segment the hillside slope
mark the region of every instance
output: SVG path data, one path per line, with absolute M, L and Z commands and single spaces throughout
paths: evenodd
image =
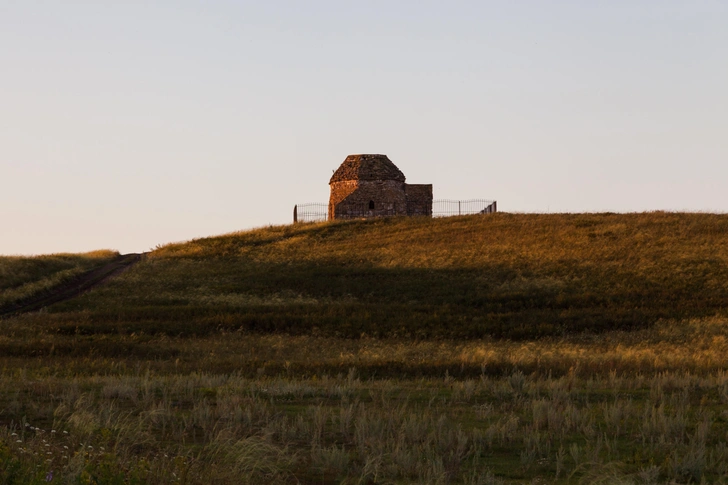
M 6 256 L 0 257 L 0 315 L 7 308 L 50 291 L 54 288 L 74 279 L 91 270 L 102 266 L 119 257 L 119 252 L 107 250 L 101 250 L 92 252 L 79 254 L 57 254 L 25 257 L 21 256 Z
M 645 328 L 661 320 L 725 315 L 728 298 L 728 215 L 657 213 L 634 214 L 502 214 L 435 219 L 399 218 L 272 227 L 159 247 L 144 261 L 112 282 L 73 301 L 51 307 L 60 334 L 139 333 L 176 336 L 200 336 L 227 331 L 271 332 L 352 337 L 458 338 L 503 337 L 514 339 L 564 335 L 574 332 Z

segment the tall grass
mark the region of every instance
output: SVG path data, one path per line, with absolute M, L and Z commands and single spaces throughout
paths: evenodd
M 0 385 L 3 409 L 0 431 L 0 479 L 5 483 L 41 483 L 51 474 L 60 483 L 184 483 L 188 484 L 287 483 L 522 483 L 537 480 L 558 483 L 688 483 L 717 482 L 728 474 L 724 391 L 728 384 L 725 371 L 698 376 L 688 373 L 663 373 L 650 376 L 547 377 L 516 372 L 505 376 L 455 380 L 450 377 L 411 380 L 361 379 L 353 368 L 346 374 L 320 375 L 306 379 L 278 375 L 246 378 L 238 374 L 157 374 L 143 370 L 127 375 L 68 376 L 30 372 L 3 376 Z
M 537 480 L 561 483 L 718 483 L 728 471 L 727 423 L 723 416 L 728 402 L 728 321 L 717 318 L 688 322 L 663 322 L 647 330 L 571 336 L 522 342 L 492 339 L 476 341 L 418 341 L 224 333 L 194 339 L 161 335 L 58 335 L 53 315 L 37 314 L 5 320 L 0 333 L 0 443 L 0 483 L 43 483 L 49 472 L 64 483 L 332 483 L 522 483 Z

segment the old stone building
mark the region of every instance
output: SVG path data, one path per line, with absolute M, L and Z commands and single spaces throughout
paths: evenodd
M 431 184 L 406 184 L 404 175 L 386 155 L 368 154 L 349 155 L 333 175 L 329 183 L 331 190 L 328 212 L 328 220 L 339 219 L 401 215 L 416 216 L 414 215 L 432 216 L 433 189 Z

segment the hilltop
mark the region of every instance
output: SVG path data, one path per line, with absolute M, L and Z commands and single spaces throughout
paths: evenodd
M 638 214 L 500 214 L 437 219 L 398 218 L 270 227 L 164 246 L 147 255 L 144 261 L 114 281 L 76 300 L 49 308 L 52 313 L 66 315 L 58 321 L 62 330 L 68 316 L 73 329 L 90 333 L 127 331 L 178 336 L 201 336 L 219 330 L 351 337 L 460 338 L 504 337 L 514 339 L 645 328 L 661 320 L 676 320 L 724 315 L 728 292 L 728 215 L 654 212 Z M 83 312 L 85 324 L 78 324 L 75 313 Z

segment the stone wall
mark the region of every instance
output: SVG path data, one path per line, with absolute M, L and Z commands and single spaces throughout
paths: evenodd
M 328 208 L 328 220 L 337 219 L 335 210 L 337 205 L 341 203 L 357 189 L 358 185 L 358 181 L 354 180 L 347 180 L 343 181 L 330 183 L 330 198 Z
M 405 192 L 407 204 L 407 216 L 432 216 L 433 188 L 432 184 L 405 184 Z
M 329 205 L 329 219 L 340 219 L 366 217 L 377 217 L 407 214 L 407 200 L 404 187 L 404 183 L 393 180 L 381 180 L 375 181 L 361 180 L 359 181 L 351 181 L 335 182 L 331 184 L 331 197 Z

